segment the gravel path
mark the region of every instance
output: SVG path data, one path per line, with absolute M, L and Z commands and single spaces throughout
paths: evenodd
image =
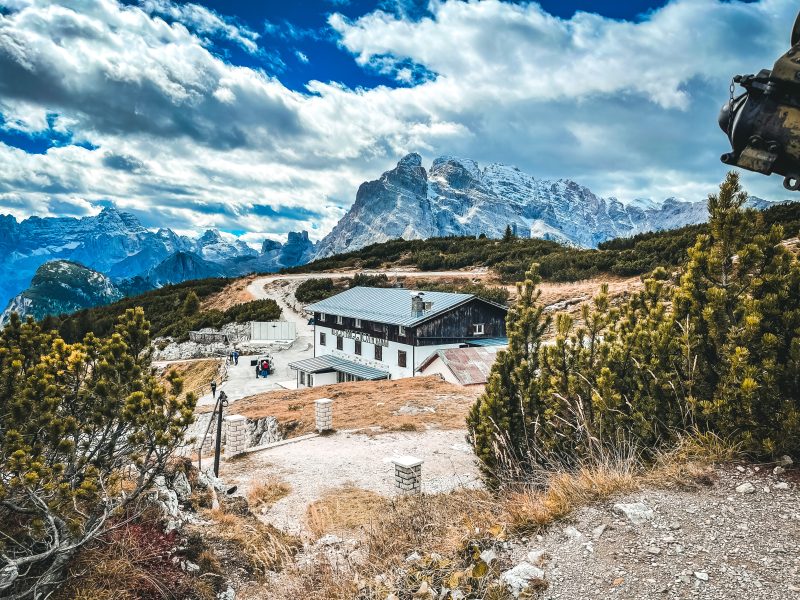
M 530 550 L 543 549 L 552 557 L 544 566 L 549 587 L 540 597 L 548 600 L 585 598 L 664 599 L 695 598 L 714 600 L 776 600 L 800 598 L 800 495 L 797 484 L 772 475 L 771 471 L 726 467 L 718 470 L 719 479 L 710 487 L 692 491 L 644 491 L 578 511 L 570 521 L 550 527 L 541 540 L 534 539 L 514 551 L 514 562 L 522 561 Z M 614 510 L 614 504 L 642 503 L 652 510 L 652 518 L 637 526 Z M 735 488 L 749 481 L 755 490 L 746 494 Z
M 273 505 L 263 516 L 264 520 L 280 528 L 295 533 L 300 533 L 307 506 L 328 490 L 346 485 L 351 485 L 386 495 L 394 494 L 394 468 L 390 459 L 400 455 L 412 455 L 425 461 L 422 468 L 423 491 L 431 493 L 450 490 L 458 487 L 480 485 L 474 455 L 464 439 L 465 432 L 457 430 L 443 431 L 430 430 L 423 433 L 387 433 L 373 436 L 346 431 L 314 438 L 256 453 L 224 464 L 221 475 L 226 481 L 241 486 L 242 493 L 246 494 L 250 486 L 276 476 L 291 485 L 291 493 Z

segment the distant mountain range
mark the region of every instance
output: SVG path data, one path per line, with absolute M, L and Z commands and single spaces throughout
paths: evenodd
M 444 156 L 434 160 L 429 170 L 425 170 L 420 154 L 412 153 L 401 159 L 395 168 L 386 172 L 377 180 L 364 183 L 359 187 L 354 205 L 327 236 L 317 244 L 316 258 L 354 250 L 369 244 L 397 238 L 414 239 L 448 236 L 481 235 L 499 239 L 509 224 L 518 236 L 548 239 L 579 247 L 592 248 L 609 239 L 634 235 L 641 232 L 670 229 L 707 221 L 706 201 L 688 202 L 670 198 L 660 203 L 649 200 L 638 200 L 625 204 L 613 198 L 601 198 L 585 187 L 566 179 L 551 181 L 538 179 L 513 167 L 497 163 L 481 168 L 474 160 Z M 763 210 L 772 203 L 752 197 L 750 205 Z
M 13 217 L 0 215 L 0 307 L 9 304 L 0 322 L 13 310 L 35 315 L 74 310 L 165 285 L 198 278 L 242 275 L 252 272 L 271 272 L 396 238 L 413 239 L 448 236 L 486 236 L 499 239 L 510 225 L 517 236 L 543 238 L 574 246 L 592 248 L 607 239 L 667 229 L 707 221 L 706 201 L 691 202 L 670 198 L 660 202 L 637 200 L 626 203 L 596 196 L 591 190 L 570 180 L 549 181 L 536 178 L 510 166 L 494 163 L 482 168 L 474 160 L 447 156 L 436 158 L 427 170 L 419 154 L 411 153 L 376 180 L 360 184 L 353 206 L 326 237 L 314 245 L 306 232 L 289 232 L 286 244 L 265 239 L 259 252 L 243 241 L 212 229 L 195 238 L 182 236 L 169 229 L 147 230 L 134 215 L 109 207 L 96 216 L 81 218 L 31 218 L 18 222 Z M 762 210 L 773 203 L 752 197 L 749 204 Z
M 40 314 L 45 307 L 52 312 L 60 307 L 71 310 L 114 300 L 125 295 L 195 278 L 237 276 L 251 272 L 270 272 L 308 262 L 315 252 L 306 232 L 290 233 L 285 244 L 266 240 L 260 253 L 239 239 L 227 237 L 215 230 L 208 230 L 196 239 L 178 235 L 170 229 L 148 230 L 131 214 L 109 206 L 95 216 L 82 218 L 46 218 L 34 217 L 18 222 L 13 216 L 0 215 L 0 306 L 7 306 L 25 314 Z M 59 278 L 63 279 L 61 289 L 70 291 L 62 295 L 63 304 L 45 302 L 48 291 L 54 292 Z M 57 260 L 52 266 L 41 267 Z

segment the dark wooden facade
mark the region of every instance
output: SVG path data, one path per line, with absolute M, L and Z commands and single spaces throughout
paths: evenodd
M 337 323 L 337 316 L 327 313 L 324 321 L 320 320 L 321 313 L 314 312 L 315 324 L 337 330 L 348 330 L 402 344 L 414 346 L 423 346 L 455 343 L 472 339 L 499 338 L 506 337 L 506 308 L 477 298 L 472 299 L 445 312 L 432 316 L 428 319 L 412 327 L 405 327 L 404 335 L 399 334 L 400 326 L 374 322 L 362 319 L 360 327 L 356 327 L 354 318 L 343 317 L 341 325 Z M 473 325 L 483 324 L 483 334 L 475 334 Z

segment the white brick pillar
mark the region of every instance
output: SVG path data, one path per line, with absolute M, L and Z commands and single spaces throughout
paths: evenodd
M 248 445 L 247 434 L 247 421 L 246 417 L 239 415 L 232 415 L 224 417 L 225 456 L 229 458 L 238 454 L 246 450 Z
M 316 428 L 319 433 L 325 432 L 333 429 L 332 420 L 332 400 L 327 398 L 323 398 L 315 401 L 315 406 Z
M 411 456 L 402 456 L 392 460 L 395 467 L 395 486 L 398 491 L 403 494 L 416 494 L 421 492 L 421 467 L 424 461 Z

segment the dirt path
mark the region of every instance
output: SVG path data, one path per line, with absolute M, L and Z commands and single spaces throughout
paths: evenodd
M 411 455 L 423 460 L 423 493 L 445 492 L 459 487 L 480 485 L 474 454 L 465 440 L 465 430 L 436 431 L 432 430 L 421 433 L 396 432 L 373 436 L 345 431 L 309 439 L 263 451 L 225 463 L 220 475 L 227 481 L 239 485 L 245 495 L 252 486 L 276 477 L 291 485 L 291 492 L 260 515 L 264 521 L 291 533 L 305 533 L 304 517 L 309 504 L 322 497 L 325 492 L 348 485 L 376 492 L 387 497 L 394 494 L 394 467 L 390 459 L 402 455 Z

